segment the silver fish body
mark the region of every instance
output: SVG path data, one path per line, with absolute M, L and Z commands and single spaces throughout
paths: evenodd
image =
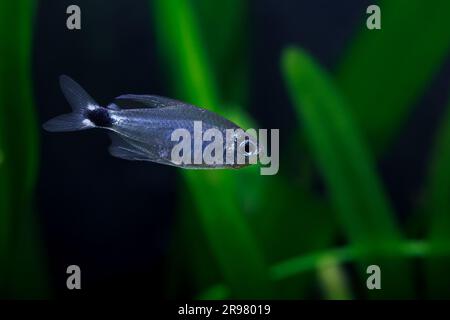
M 248 165 L 248 161 L 243 163 L 238 161 L 238 156 L 245 159 L 258 154 L 261 150 L 253 136 L 247 134 L 238 126 L 220 115 L 198 107 L 165 97 L 146 95 L 124 95 L 117 97 L 108 107 L 101 107 L 74 81 L 66 76 L 60 76 L 60 83 L 62 91 L 72 107 L 73 112 L 59 116 L 48 121 L 42 126 L 48 131 L 54 132 L 83 130 L 93 128 L 100 128 L 108 130 L 112 141 L 109 151 L 113 156 L 128 160 L 135 160 L 148 161 L 185 168 L 200 169 L 238 168 Z M 186 163 L 174 161 L 172 152 L 179 141 L 173 139 L 174 130 L 183 129 L 189 133 L 191 141 L 191 154 L 203 152 L 210 142 L 202 140 L 200 149 L 194 140 L 196 133 L 196 126 L 201 121 L 201 136 L 210 129 L 214 129 L 221 133 L 224 138 L 229 137 L 229 131 L 234 132 L 232 141 L 224 141 L 222 150 L 221 148 L 223 162 L 208 163 L 191 161 Z M 233 153 L 231 162 L 224 161 L 232 147 Z

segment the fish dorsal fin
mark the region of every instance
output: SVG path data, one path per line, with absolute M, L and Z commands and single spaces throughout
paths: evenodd
M 114 104 L 120 108 L 139 108 L 143 107 L 144 108 L 159 108 L 172 107 L 182 105 L 186 105 L 182 102 L 177 100 L 155 95 L 143 95 L 127 94 L 119 96 L 114 99 Z

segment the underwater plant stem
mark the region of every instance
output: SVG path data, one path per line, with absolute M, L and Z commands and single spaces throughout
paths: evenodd
M 350 289 L 348 283 L 347 277 L 344 270 L 340 264 L 336 260 L 333 256 L 325 256 L 320 260 L 318 261 L 317 272 L 320 284 L 321 284 L 323 295 L 325 299 L 332 300 L 347 300 L 352 299 L 352 294 Z

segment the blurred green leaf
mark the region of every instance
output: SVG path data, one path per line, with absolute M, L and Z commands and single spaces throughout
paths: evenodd
M 34 298 L 46 296 L 46 276 L 44 270 L 40 241 L 37 230 L 37 218 L 32 210 L 34 187 L 36 179 L 38 160 L 38 142 L 37 125 L 33 103 L 31 69 L 32 30 L 35 8 L 35 2 L 31 0 L 0 1 L 0 20 L 2 24 L 0 31 L 0 50 L 2 57 L 0 61 L 0 151 L 1 155 L 0 168 L 0 238 L 0 257 L 1 261 L 0 280 L 0 295 L 8 297 Z
M 335 205 L 339 210 L 343 224 L 351 240 L 363 245 L 370 244 L 376 239 L 383 242 L 397 241 L 400 237 L 394 222 L 391 208 L 387 200 L 375 171 L 375 166 L 360 137 L 359 133 L 346 109 L 344 103 L 328 77 L 312 60 L 309 56 L 299 49 L 291 48 L 284 51 L 283 56 L 283 67 L 284 75 L 300 121 L 304 127 L 305 132 L 319 167 L 325 179 L 331 196 Z
M 396 225 L 393 212 L 384 192 L 382 185 L 376 173 L 374 162 L 361 137 L 343 100 L 334 87 L 329 77 L 309 56 L 299 49 L 290 48 L 283 51 L 282 64 L 284 76 L 300 122 L 303 126 L 314 157 L 325 181 L 331 201 L 346 235 L 351 243 L 373 253 L 390 251 L 397 245 L 402 237 Z M 393 267 L 388 266 L 389 262 L 382 266 L 384 279 L 396 276 L 396 286 L 385 287 L 383 295 L 402 296 L 410 292 L 408 275 L 398 269 L 400 265 Z
M 442 251 L 446 248 L 450 248 L 450 104 L 449 102 L 446 114 L 436 138 L 436 142 L 432 156 L 428 183 L 426 192 L 425 211 L 430 222 L 430 227 L 429 234 L 430 244 L 436 256 L 430 258 L 428 263 L 427 284 L 429 288 L 429 294 L 431 298 L 450 298 L 450 278 L 448 275 L 448 268 L 450 264 L 450 258 L 441 256 Z
M 249 63 L 249 31 L 248 10 L 249 2 L 244 0 L 211 1 L 209 0 L 191 0 L 194 7 L 202 35 L 204 39 L 205 48 L 211 61 L 211 66 L 216 77 L 217 84 L 220 89 L 220 97 L 222 102 L 238 104 L 244 108 L 247 104 L 247 98 L 249 90 L 248 75 Z
M 239 189 L 236 183 L 237 172 L 231 171 L 183 171 L 184 175 L 193 195 L 198 210 L 200 221 L 223 276 L 234 297 L 239 298 L 246 298 L 266 297 L 270 296 L 270 285 L 268 279 L 268 271 L 264 261 L 264 257 L 250 230 L 239 208 Z M 203 42 L 201 38 L 197 21 L 190 2 L 185 0 L 160 0 L 153 2 L 154 13 L 158 42 L 171 72 L 171 79 L 180 97 L 189 102 L 217 111 L 220 105 L 218 90 Z
M 335 263 L 341 264 L 358 260 L 363 260 L 369 258 L 372 254 L 371 252 L 358 245 L 354 246 L 349 246 L 341 248 L 324 250 L 297 257 L 278 263 L 271 268 L 272 277 L 277 280 L 291 277 L 300 273 L 306 272 L 314 268 L 324 259 L 331 257 Z M 420 241 L 402 241 L 392 248 L 391 252 L 387 252 L 388 257 L 393 254 L 403 257 L 415 258 L 428 256 L 430 252 L 430 247 L 426 242 Z M 442 253 L 448 255 L 450 254 L 450 246 Z
M 206 52 L 201 37 L 199 27 L 196 21 L 192 6 L 189 0 L 166 0 L 168 1 L 154 0 L 152 4 L 158 47 L 171 75 L 170 80 L 171 84 L 176 88 L 176 94 L 188 101 L 203 106 L 208 107 L 210 110 L 217 111 L 219 104 L 219 93 L 213 75 L 213 71 L 210 65 L 209 57 Z
M 324 259 L 332 259 L 334 265 L 352 262 L 359 260 L 364 260 L 372 256 L 371 252 L 365 250 L 360 245 L 355 246 L 350 246 L 339 248 L 333 248 L 320 251 L 317 251 L 291 258 L 273 265 L 270 269 L 272 279 L 277 281 L 284 280 L 290 280 L 294 277 L 311 271 L 316 269 Z M 399 242 L 398 245 L 392 248 L 391 252 L 387 253 L 388 255 L 395 254 L 402 257 L 409 258 L 423 258 L 428 256 L 432 252 L 427 242 L 410 240 Z M 204 292 L 201 296 L 203 296 L 210 292 L 214 292 L 216 294 L 215 298 L 220 299 L 225 299 L 229 297 L 229 293 L 222 284 L 216 284 Z M 450 247 L 447 247 L 440 253 L 447 256 L 450 255 Z
M 226 171 L 214 172 L 199 172 L 187 171 L 186 175 L 192 189 L 196 203 L 197 209 L 201 215 L 203 226 L 213 252 L 222 270 L 223 274 L 234 297 L 245 297 L 249 298 L 260 297 L 270 297 L 270 287 L 267 267 L 265 263 L 265 258 L 249 227 L 241 209 L 237 206 L 240 186 L 233 177 L 234 172 Z
M 260 209 L 257 214 L 251 214 L 248 218 L 253 226 L 262 248 L 267 254 L 267 259 L 270 264 L 275 264 L 291 257 L 309 253 L 316 250 L 324 249 L 332 244 L 336 238 L 336 222 L 329 209 L 328 203 L 297 183 L 277 175 L 264 177 L 264 183 L 268 184 L 259 196 Z M 285 281 L 276 281 L 277 298 L 290 299 L 306 298 L 311 294 L 310 288 L 314 286 L 317 280 L 314 276 L 314 271 L 309 274 L 303 274 Z
M 448 16 L 450 9 L 450 0 L 422 1 L 398 0 L 387 0 L 380 3 L 382 24 L 382 30 L 368 30 L 365 26 L 365 21 L 361 22 L 362 29 L 355 41 L 351 45 L 338 71 L 337 83 L 348 102 L 356 122 L 360 125 L 372 148 L 378 152 L 385 149 L 399 130 L 409 110 L 423 93 L 432 78 L 439 70 L 440 66 L 448 55 L 450 46 L 450 20 Z
M 316 249 L 329 245 L 335 235 L 332 221 L 319 201 L 313 201 L 306 189 L 296 190 L 296 184 L 288 186 L 278 176 L 270 177 L 261 177 L 257 166 L 231 172 L 214 172 L 207 173 L 187 172 L 188 181 L 194 195 L 195 203 L 202 213 L 200 216 L 207 238 L 223 273 L 227 275 L 228 281 L 235 281 L 232 293 L 239 291 L 240 295 L 253 298 L 256 291 L 258 295 L 265 295 L 270 282 L 264 260 L 283 259 L 288 255 Z M 244 127 L 255 126 L 251 119 L 238 108 L 223 108 L 220 100 L 237 99 L 226 103 L 233 105 L 246 100 L 232 90 L 227 82 L 239 88 L 247 88 L 240 83 L 248 80 L 236 69 L 246 69 L 246 45 L 242 45 L 245 31 L 240 30 L 246 19 L 247 4 L 243 1 L 237 4 L 235 0 L 219 5 L 221 9 L 218 17 L 216 7 L 210 12 L 210 7 L 218 4 L 200 0 L 194 1 L 167 1 L 155 3 L 155 16 L 159 47 L 171 74 L 171 79 L 178 95 L 185 100 L 219 112 Z M 272 292 L 272 297 L 299 297 L 307 293 L 303 290 L 305 279 L 298 279 L 287 284 L 278 284 L 279 288 L 276 293 Z M 238 255 L 235 259 L 244 261 L 253 260 L 245 269 L 246 274 L 229 258 L 233 255 Z M 229 236 L 213 230 L 229 225 L 235 240 L 224 246 L 229 240 Z M 264 290 L 254 290 L 248 295 L 249 288 L 257 283 L 264 283 Z M 246 246 L 241 255 L 234 244 L 237 240 Z M 245 278 L 246 288 L 237 280 Z M 320 226 L 313 233 L 310 227 L 314 225 Z M 279 239 L 287 239 L 288 235 L 292 236 L 287 243 Z M 185 228 L 193 228 L 192 223 Z M 293 204 L 292 199 L 299 200 Z M 234 235 L 234 230 L 240 231 Z M 219 205 L 226 202 L 231 204 Z M 217 79 L 212 75 L 217 74 Z M 196 256 L 201 261 L 205 260 Z

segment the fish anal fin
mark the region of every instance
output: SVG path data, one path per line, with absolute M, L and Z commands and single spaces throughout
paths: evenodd
M 109 133 L 112 142 L 109 148 L 109 151 L 112 156 L 128 160 L 134 160 L 151 161 L 150 155 L 145 152 L 143 148 L 139 148 L 131 143 L 125 138 L 115 133 Z
M 109 149 L 110 154 L 115 157 L 127 160 L 140 161 L 151 161 L 151 159 L 147 157 L 144 153 L 136 152 L 136 150 L 129 149 L 124 147 L 110 146 Z

